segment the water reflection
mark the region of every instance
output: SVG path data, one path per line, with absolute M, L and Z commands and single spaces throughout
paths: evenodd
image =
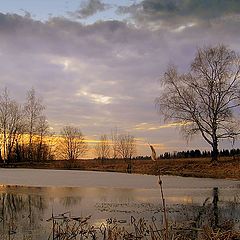
M 0 201 L 1 205 L 0 212 L 1 223 L 0 226 L 0 230 L 2 238 L 0 239 L 10 239 L 10 235 L 18 235 L 20 232 L 24 237 L 30 231 L 32 236 L 37 233 L 37 229 L 42 228 L 42 224 L 44 220 L 43 213 L 47 207 L 46 200 L 40 195 L 30 194 L 26 194 L 18 193 L 14 192 L 15 187 L 4 186 L 0 195 Z
M 122 219 L 120 220 L 129 224 L 131 215 L 138 218 L 152 219 L 153 215 L 157 220 L 159 224 L 163 223 L 160 196 L 158 189 L 90 188 L 62 187 L 23 187 L 2 185 L 0 189 L 0 239 L 24 239 L 30 236 L 33 239 L 47 239 L 51 230 L 51 222 L 46 222 L 52 215 L 67 212 L 73 217 L 83 216 L 84 217 L 91 215 L 91 223 L 94 224 L 110 218 Z M 239 228 L 240 210 L 240 200 L 239 189 L 225 189 L 214 188 L 198 190 L 198 195 L 195 189 L 190 189 L 182 191 L 174 191 L 166 189 L 166 195 L 169 220 L 174 227 L 180 224 L 191 227 L 199 228 L 206 224 L 210 224 L 214 227 L 224 224 L 229 219 L 236 229 Z
M 61 204 L 66 208 L 68 208 L 72 206 L 79 205 L 80 205 L 82 200 L 82 196 L 80 194 L 79 196 L 79 191 L 77 191 L 78 189 L 71 187 L 67 188 L 65 188 L 61 189 L 62 195 L 59 200 L 60 204 Z

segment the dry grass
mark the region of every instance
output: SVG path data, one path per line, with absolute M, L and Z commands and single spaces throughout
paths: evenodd
M 202 240 L 235 240 L 240 239 L 240 233 L 230 230 L 225 230 L 221 229 L 213 230 L 211 227 L 207 226 L 203 228 Z
M 131 215 L 131 219 L 130 224 L 125 224 L 123 225 L 116 222 L 112 222 L 109 218 L 106 222 L 104 222 L 99 226 L 94 226 L 89 223 L 90 216 L 86 217 L 71 217 L 70 213 L 65 213 L 56 216 L 52 216 L 48 221 L 52 221 L 52 228 L 48 239 L 51 240 L 87 239 L 91 239 L 98 240 L 96 239 L 111 240 L 132 240 L 136 239 L 143 240 L 196 240 L 194 239 L 203 240 L 235 240 L 240 239 L 240 233 L 232 230 L 232 228 L 228 229 L 221 228 L 217 229 L 214 229 L 209 226 L 197 229 L 192 228 L 188 229 L 171 228 L 167 237 L 164 233 L 164 228 L 155 220 L 150 221 L 146 221 L 144 218 L 136 219 Z
M 222 178 L 227 178 L 236 179 L 240 180 L 240 159 L 234 159 L 230 157 L 221 158 L 218 164 L 214 165 L 210 162 L 210 158 L 178 159 L 161 159 L 156 161 L 146 160 L 132 160 L 132 173 L 146 174 L 153 175 L 158 175 L 160 171 L 162 175 L 173 175 L 184 176 L 199 177 Z M 24 164 L 20 164 L 14 167 L 38 168 L 65 169 L 88 170 L 97 171 L 124 172 L 126 172 L 127 168 L 127 162 L 123 160 L 105 160 L 103 163 L 99 160 L 88 159 L 90 160 L 60 161 L 54 161 L 42 163 Z

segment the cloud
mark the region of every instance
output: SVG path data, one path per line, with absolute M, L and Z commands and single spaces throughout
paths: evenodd
M 163 129 L 173 128 L 180 127 L 188 125 L 191 125 L 191 122 L 173 122 L 171 123 L 170 123 L 162 125 L 158 124 L 144 123 L 137 124 L 134 128 L 135 130 L 152 131 Z
M 27 16 L 21 16 L 14 14 L 0 14 L 0 57 L 1 87 L 7 86 L 12 94 L 18 101 L 23 102 L 27 90 L 34 87 L 37 93 L 42 97 L 47 108 L 47 117 L 55 132 L 59 132 L 61 127 L 69 124 L 80 127 L 85 135 L 91 139 L 93 135 L 108 134 L 115 126 L 132 133 L 135 137 L 147 139 L 153 143 L 164 143 L 167 149 L 186 147 L 185 142 L 178 138 L 174 127 L 161 129 L 161 134 L 156 130 L 140 130 L 135 129 L 140 122 L 153 123 L 161 119 L 154 105 L 154 99 L 158 97 L 160 86 L 159 82 L 169 63 L 173 62 L 179 66 L 180 71 L 185 71 L 188 67 L 195 54 L 196 48 L 208 44 L 218 44 L 219 40 L 234 50 L 240 52 L 239 40 L 240 36 L 238 20 L 229 17 L 220 20 L 211 25 L 197 25 L 177 31 L 159 29 L 154 32 L 145 27 L 137 28 L 125 22 L 115 21 L 107 21 L 86 25 L 64 18 L 52 18 L 45 22 L 37 21 Z M 160 123 L 147 126 L 148 128 L 162 126 Z
M 129 14 L 136 24 L 142 26 L 146 26 L 153 29 L 166 28 L 173 28 L 178 29 L 182 27 L 191 27 L 192 25 L 199 24 L 208 23 L 214 20 L 226 17 L 232 17 L 239 16 L 240 10 L 240 1 L 236 0 L 190 0 L 192 1 L 184 0 L 143 0 L 142 2 L 128 6 L 120 6 L 117 11 L 120 14 Z
M 81 90 L 76 93 L 77 96 L 85 96 L 91 100 L 92 101 L 98 104 L 110 104 L 112 101 L 112 97 L 103 95 L 101 94 L 92 93 L 88 92 L 85 90 Z
M 87 0 L 81 4 L 80 9 L 74 12 L 68 13 L 72 16 L 81 19 L 89 17 L 97 13 L 98 12 L 105 11 L 108 7 L 108 5 L 104 3 L 103 3 L 99 0 Z

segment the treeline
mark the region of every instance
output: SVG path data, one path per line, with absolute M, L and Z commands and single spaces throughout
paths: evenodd
M 51 152 L 51 148 L 49 144 L 47 144 L 44 138 L 49 134 L 49 128 L 44 112 L 45 107 L 42 103 L 41 99 L 37 97 L 34 89 L 32 89 L 27 92 L 25 102 L 22 104 L 18 103 L 15 99 L 11 98 L 7 88 L 5 88 L 0 95 L 0 129 L 1 133 L 0 138 L 1 142 L 0 147 L 0 158 L 3 162 L 7 163 L 12 162 L 31 161 L 41 161 L 47 159 L 53 159 L 53 156 Z
M 47 119 L 45 115 L 45 107 L 41 99 L 37 97 L 34 89 L 28 90 L 24 103 L 18 103 L 15 99 L 11 98 L 6 87 L 0 94 L 0 162 L 8 163 L 25 162 L 39 162 L 48 160 L 61 159 L 72 160 L 85 158 L 89 152 L 91 156 L 104 161 L 110 159 L 134 159 L 138 160 L 145 159 L 151 159 L 151 156 L 136 156 L 137 152 L 136 147 L 136 139 L 129 133 L 120 132 L 117 128 L 111 131 L 110 135 L 102 134 L 93 146 L 89 146 L 83 134 L 79 128 L 71 126 L 64 126 L 58 135 L 51 133 Z M 173 152 L 174 153 L 166 152 L 158 157 L 161 159 L 189 158 L 212 157 L 212 151 L 201 151 L 198 149 L 196 150 Z M 221 150 L 218 156 L 231 156 L 240 155 L 240 149 L 234 149 L 230 150 Z
M 198 149 L 194 150 L 191 150 L 175 152 L 165 152 L 165 153 L 160 155 L 160 159 L 169 159 L 186 158 L 191 158 L 212 157 L 212 151 L 208 151 L 204 150 L 205 151 L 201 151 Z M 226 149 L 222 149 L 224 150 L 220 150 L 218 155 L 219 157 L 224 156 L 233 156 L 240 155 L 240 149 L 232 149 L 230 150 Z
M 136 142 L 134 136 L 128 133 L 120 133 L 117 129 L 113 130 L 109 137 L 105 134 L 100 136 L 96 143 L 93 147 L 89 147 L 84 136 L 79 128 L 72 126 L 64 126 L 58 135 L 51 133 L 50 130 L 45 113 L 45 107 L 41 99 L 37 97 L 34 89 L 29 90 L 26 94 L 25 103 L 19 103 L 11 97 L 7 88 L 5 88 L 0 94 L 0 161 L 5 163 L 26 162 L 39 162 L 48 160 L 61 159 L 74 160 L 84 158 L 87 153 L 91 152 L 92 157 L 94 156 L 99 159 L 104 160 L 112 158 L 113 159 L 131 159 L 136 153 Z
M 110 159 L 131 159 L 136 153 L 136 142 L 135 137 L 128 133 L 120 133 L 117 129 L 113 130 L 110 136 L 105 134 L 101 135 L 94 145 L 95 146 L 89 147 L 85 138 L 80 129 L 72 126 L 65 126 L 62 130 L 57 143 L 57 148 L 56 155 L 62 159 L 73 160 L 83 158 L 87 153 L 91 152 L 91 157 L 95 157 L 95 159 L 99 159 L 103 161 Z
M 170 159 L 189 158 L 198 158 L 211 157 L 213 152 L 204 150 L 205 151 L 201 151 L 198 149 L 194 150 L 191 150 L 175 152 L 166 152 L 162 154 L 160 154 L 158 158 L 161 159 Z M 240 149 L 236 148 L 238 149 L 234 149 L 228 150 L 229 149 L 224 149 L 219 152 L 219 157 L 229 157 L 240 156 Z M 152 159 L 151 156 L 145 155 L 147 156 L 136 156 L 131 159 L 135 160 L 150 160 Z
M 113 130 L 112 131 L 110 136 L 109 136 L 105 134 L 100 136 L 100 137 L 94 148 L 94 154 L 96 158 L 104 160 L 105 159 L 131 159 L 136 153 L 136 142 L 135 137 L 128 133 L 119 133 L 118 129 L 117 128 Z

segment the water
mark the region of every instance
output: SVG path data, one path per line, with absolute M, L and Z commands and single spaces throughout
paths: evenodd
M 132 215 L 137 219 L 143 217 L 150 221 L 153 216 L 161 223 L 162 221 L 162 205 L 160 191 L 157 177 L 144 175 L 115 173 L 109 173 L 63 170 L 0 169 L 0 231 L 4 239 L 47 239 L 51 233 L 52 221 L 47 221 L 51 216 L 66 213 L 67 216 L 84 217 L 91 215 L 89 223 L 97 226 L 109 219 L 128 224 Z M 184 223 L 198 220 L 199 226 L 216 220 L 216 211 L 219 225 L 227 220 L 231 220 L 235 228 L 239 229 L 240 209 L 240 181 L 210 179 L 188 178 L 172 176 L 162 176 L 165 200 L 167 204 L 169 219 L 172 224 L 179 223 Z M 217 200 L 217 204 L 214 209 L 214 194 Z

